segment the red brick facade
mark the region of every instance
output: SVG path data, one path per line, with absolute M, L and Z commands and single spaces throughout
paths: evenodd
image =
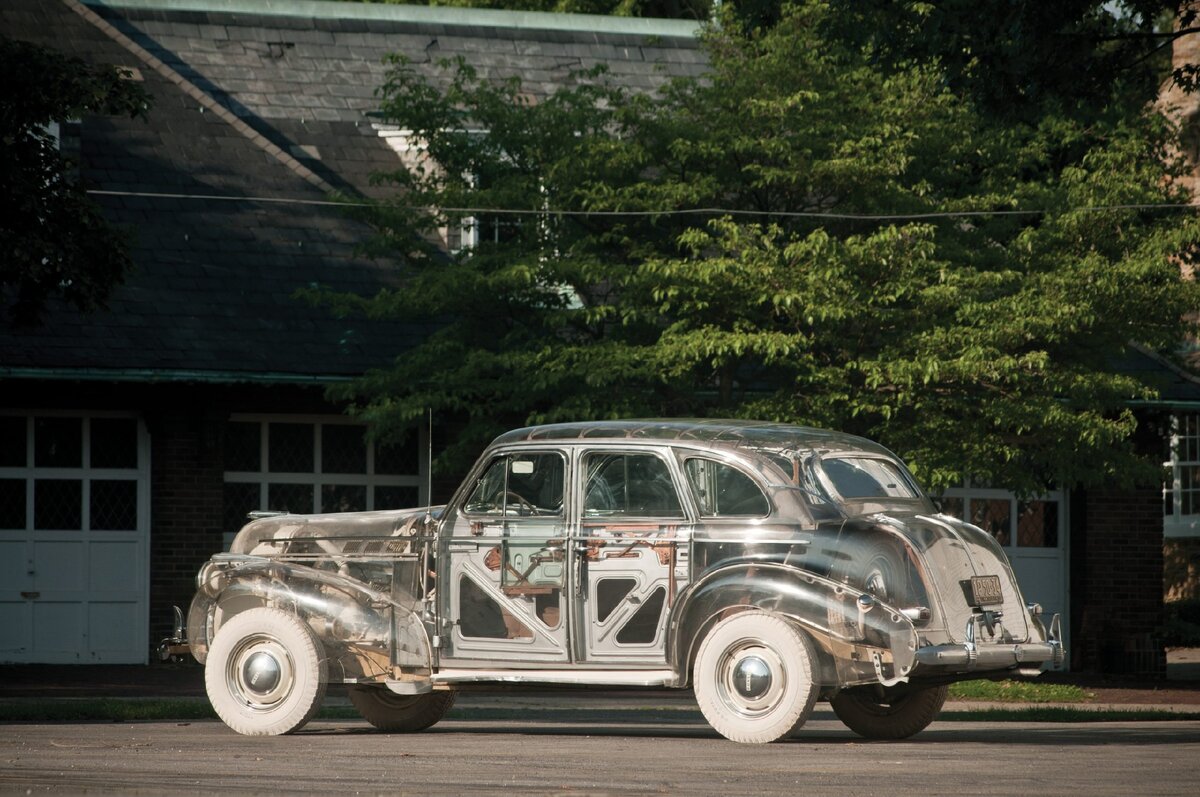
M 1159 677 L 1165 674 L 1165 652 L 1156 635 L 1163 623 L 1162 488 L 1150 487 L 1129 491 L 1095 491 L 1072 493 L 1071 577 L 1072 629 L 1071 665 L 1074 670 Z

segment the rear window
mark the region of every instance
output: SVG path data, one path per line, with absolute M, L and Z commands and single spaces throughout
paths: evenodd
M 878 498 L 895 498 L 914 499 L 920 497 L 920 493 L 904 471 L 896 463 L 883 459 L 864 457 L 832 457 L 821 459 L 821 468 L 839 495 L 845 499 Z

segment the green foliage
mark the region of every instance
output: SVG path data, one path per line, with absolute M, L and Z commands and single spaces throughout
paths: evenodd
M 47 126 L 52 122 L 63 122 L 88 114 L 142 116 L 148 106 L 148 97 L 138 84 L 125 79 L 115 67 L 91 68 L 80 59 L 66 56 L 23 42 L 0 37 L 0 70 L 7 84 L 0 98 L 0 249 L 0 298 L 11 321 L 20 324 L 36 323 L 49 297 L 57 294 L 82 311 L 99 307 L 131 266 L 126 236 L 108 225 L 87 195 L 71 163 L 61 153 Z
M 1164 351 L 1181 339 L 1197 288 L 1180 278 L 1180 265 L 1191 264 L 1200 228 L 1194 215 L 1145 207 L 1188 200 L 1170 179 L 1184 167 L 1168 154 L 1174 130 L 1151 110 L 1138 80 L 1112 81 L 1105 101 L 1049 87 L 1020 114 L 1000 114 L 938 57 L 885 57 L 879 45 L 840 35 L 829 3 L 787 5 L 774 27 L 748 29 L 728 17 L 705 35 L 712 72 L 703 80 L 670 82 L 655 99 L 624 90 L 601 70 L 579 75 L 551 96 L 531 105 L 518 81 L 487 82 L 461 62 L 445 63 L 437 85 L 398 59 L 381 91 L 383 115 L 423 140 L 430 158 L 420 170 L 390 174 L 397 198 L 363 214 L 381 232 L 380 249 L 406 253 L 413 274 L 404 289 L 369 298 L 311 294 L 345 312 L 441 320 L 426 344 L 340 393 L 385 436 L 433 411 L 461 419 L 465 429 L 444 464 L 459 466 L 498 430 L 525 423 L 644 415 L 757 417 L 836 428 L 878 438 L 908 460 L 928 488 L 974 479 L 1032 493 L 1048 486 L 1158 479 L 1157 469 L 1134 452 L 1129 401 L 1153 398 L 1155 389 L 1114 366 L 1129 340 Z M 439 228 L 455 230 L 473 217 L 493 240 L 442 258 L 428 242 Z

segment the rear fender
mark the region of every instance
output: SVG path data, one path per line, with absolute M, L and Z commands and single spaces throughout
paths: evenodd
M 427 674 L 431 672 L 432 654 L 428 636 L 420 615 L 420 603 L 407 593 L 391 594 L 338 574 L 298 564 L 256 558 L 237 561 L 209 562 L 198 578 L 200 589 L 189 612 L 188 634 L 194 656 L 203 664 L 211 640 L 231 617 L 257 606 L 271 606 L 293 613 L 307 623 L 326 650 L 330 679 L 355 682 L 396 678 L 398 668 L 408 673 Z
M 823 685 L 841 687 L 879 682 L 888 685 L 905 681 L 915 662 L 918 637 L 912 622 L 895 609 L 854 588 L 786 565 L 743 562 L 724 566 L 689 586 L 675 604 L 669 629 L 667 657 L 686 684 L 689 680 L 699 642 L 716 622 L 738 611 L 761 610 L 783 615 L 807 631 L 821 650 L 822 668 L 820 679 Z

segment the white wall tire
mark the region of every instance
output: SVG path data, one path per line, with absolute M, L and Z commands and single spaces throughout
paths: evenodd
M 693 673 L 693 683 L 697 702 L 709 724 L 724 737 L 741 743 L 768 743 L 787 738 L 810 717 L 818 692 L 816 651 L 808 635 L 782 617 L 757 611 L 746 611 L 720 621 L 705 637 L 698 652 Z
M 308 627 L 295 616 L 273 608 L 257 607 L 236 615 L 220 628 L 209 650 L 205 672 L 206 692 L 217 714 L 230 728 L 244 735 L 265 736 L 291 733 L 306 724 L 320 708 L 326 689 L 326 665 L 321 647 Z
M 348 686 L 347 692 L 351 702 L 367 722 L 382 731 L 408 733 L 421 731 L 440 721 L 455 702 L 456 695 L 455 691 L 440 691 L 417 695 L 401 695 L 393 692 L 385 686 L 367 685 Z
M 895 740 L 907 738 L 921 731 L 936 719 L 947 699 L 948 685 L 922 689 L 895 689 L 879 695 L 870 686 L 841 691 L 829 702 L 838 718 L 854 732 L 868 739 Z

